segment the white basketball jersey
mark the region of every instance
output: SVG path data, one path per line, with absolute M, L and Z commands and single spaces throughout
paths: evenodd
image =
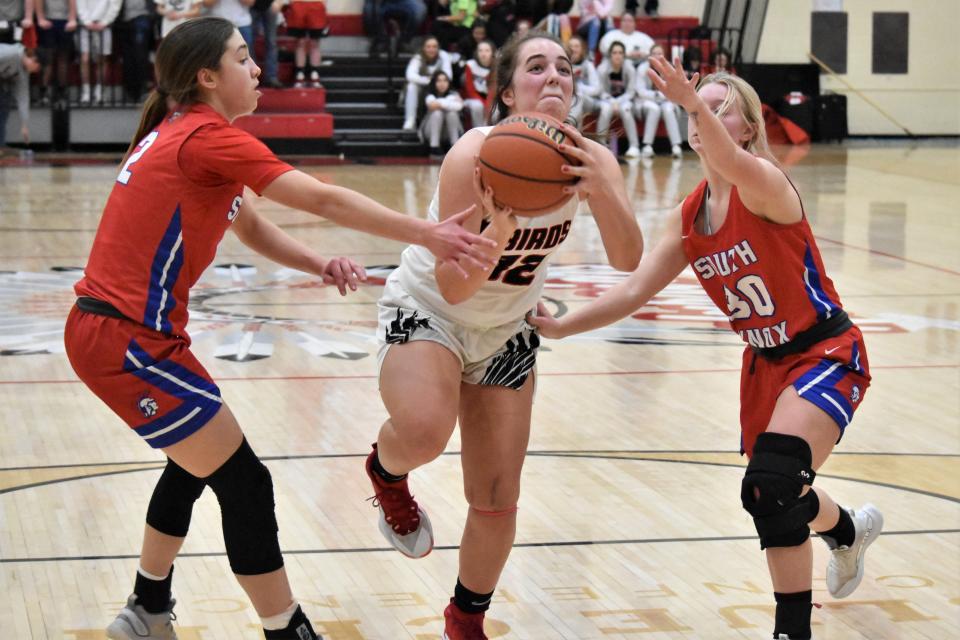
M 468 327 L 492 327 L 516 321 L 536 306 L 545 282 L 549 259 L 567 237 L 578 208 L 578 200 L 575 195 L 556 211 L 537 217 L 518 217 L 517 229 L 503 250 L 498 264 L 491 273 L 486 283 L 469 299 L 459 304 L 451 305 L 442 298 L 435 277 L 435 257 L 424 247 L 412 244 L 403 252 L 400 266 L 389 276 L 387 286 L 398 284 L 428 310 Z M 428 220 L 439 221 L 439 184 L 429 205 Z M 492 127 L 481 127 L 485 136 Z

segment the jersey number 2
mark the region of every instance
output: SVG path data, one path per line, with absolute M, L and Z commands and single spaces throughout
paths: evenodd
M 132 176 L 131 166 L 139 160 L 155 141 L 158 136 L 158 131 L 152 131 L 143 139 L 134 152 L 130 156 L 118 175 L 117 182 L 126 185 Z

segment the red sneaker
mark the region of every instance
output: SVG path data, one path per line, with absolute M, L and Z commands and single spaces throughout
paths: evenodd
M 373 443 L 373 450 L 366 460 L 366 472 L 372 483 L 375 494 L 372 498 L 380 513 L 379 526 L 380 531 L 392 546 L 406 556 L 412 558 L 423 558 L 432 551 L 434 542 L 431 522 L 425 512 L 420 508 L 410 493 L 406 479 L 392 483 L 387 482 L 372 470 L 372 464 L 378 446 Z
M 484 613 L 477 613 L 473 614 L 464 612 L 456 606 L 451 598 L 450 603 L 444 612 L 445 626 L 443 640 L 488 640 L 483 629 Z

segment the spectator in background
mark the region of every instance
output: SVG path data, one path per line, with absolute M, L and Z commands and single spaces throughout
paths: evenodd
M 40 50 L 40 58 L 43 69 L 42 73 L 41 104 L 47 104 L 65 97 L 68 84 L 68 66 L 72 60 L 74 48 L 74 39 L 73 35 L 77 28 L 77 9 L 76 0 L 36 0 L 35 8 Z
M 440 15 L 436 17 L 431 32 L 438 40 L 442 49 L 450 51 L 455 44 L 465 37 L 469 37 L 473 25 L 479 14 L 479 0 L 438 0 L 441 5 L 449 6 L 449 15 Z
M 588 57 L 593 58 L 601 37 L 608 31 L 614 28 L 611 16 L 613 5 L 613 0 L 580 0 L 580 22 L 578 28 L 578 34 L 586 40 L 588 47 Z
M 206 15 L 223 18 L 230 21 L 236 26 L 248 48 L 252 58 L 254 45 L 253 36 L 252 18 L 250 12 L 250 8 L 255 0 L 203 0 L 203 4 L 207 9 Z
M 659 122 L 662 116 L 671 144 L 671 154 L 676 159 L 682 158 L 683 151 L 681 146 L 682 140 L 679 128 L 678 117 L 676 106 L 654 87 L 652 80 L 647 73 L 650 67 L 649 61 L 645 61 L 638 67 L 635 79 L 635 90 L 634 115 L 644 121 L 643 147 L 640 155 L 646 159 L 654 156 L 653 146 Z M 657 44 L 652 47 L 649 55 L 663 57 L 663 47 Z
M 515 0 L 480 0 L 480 12 L 487 24 L 487 34 L 496 47 L 501 47 L 507 41 L 514 31 L 516 19 L 517 7 Z M 573 0 L 565 0 L 571 2 Z
M 608 51 L 607 56 L 598 69 L 601 87 L 600 99 L 600 113 L 597 124 L 597 136 L 604 141 L 609 135 L 610 126 L 614 116 L 619 116 L 630 145 L 625 154 L 625 158 L 638 158 L 640 154 L 637 127 L 633 114 L 633 100 L 636 71 L 632 64 L 626 63 L 625 48 L 621 42 L 614 42 Z
M 326 5 L 323 0 L 292 0 L 286 15 L 288 34 L 297 38 L 295 53 L 295 73 L 294 88 L 301 88 L 305 86 L 309 74 L 309 87 L 321 88 L 319 69 L 323 64 L 321 49 L 321 39 L 327 37 L 330 31 Z M 307 66 L 309 49 L 309 69 Z
M 519 39 L 524 37 L 532 28 L 532 24 L 529 19 L 523 18 L 519 18 L 516 23 L 516 30 L 513 38 Z
M 494 56 L 494 46 L 491 41 L 485 40 L 477 45 L 474 56 L 465 63 L 462 94 L 464 98 L 464 103 L 470 115 L 471 127 L 485 126 L 490 105 L 488 81 Z
M 659 0 L 646 0 L 644 4 L 644 11 L 649 17 L 653 18 L 658 17 Z M 626 0 L 624 5 L 625 11 L 635 15 L 638 7 L 638 0 Z
M 569 114 L 576 120 L 578 128 L 582 131 L 583 127 L 583 115 L 599 111 L 600 104 L 597 98 L 602 90 L 597 70 L 592 61 L 586 57 L 586 44 L 582 37 L 577 35 L 571 37 L 566 47 L 567 52 L 571 62 L 575 84 L 575 98 Z
M 460 39 L 457 45 L 457 52 L 459 55 L 459 62 L 462 66 L 469 60 L 474 57 L 476 48 L 480 43 L 487 40 L 487 23 L 482 19 L 477 19 L 474 22 L 469 33 Z
M 726 72 L 732 75 L 737 75 L 730 63 L 731 59 L 730 52 L 726 49 L 721 47 L 715 50 L 711 57 L 711 68 L 708 73 Z
M 536 0 L 537 13 L 543 12 L 542 17 L 535 21 L 536 28 L 556 36 L 566 46 L 572 35 L 572 30 L 569 13 L 573 5 L 573 0 Z
M 16 26 L 20 26 L 25 30 L 30 28 L 33 24 L 34 5 L 33 0 L 0 0 L 0 44 L 14 44 L 16 40 Z
M 409 44 L 417 33 L 427 14 L 427 8 L 424 0 L 364 0 L 363 11 L 364 28 L 368 36 L 372 37 L 370 53 L 373 57 L 385 49 L 387 38 L 386 27 L 389 19 L 397 20 L 401 30 L 400 41 Z
M 123 0 L 119 24 L 120 50 L 123 62 L 123 84 L 127 100 L 139 102 L 145 91 L 151 72 L 149 56 L 152 46 L 154 23 L 154 0 Z
M 120 11 L 123 0 L 76 0 L 78 20 L 80 25 L 78 33 L 79 38 L 81 87 L 80 102 L 85 105 L 102 103 L 103 85 L 106 79 L 105 57 L 112 54 L 112 25 Z M 91 84 L 93 89 L 91 96 Z
M 656 43 L 650 36 L 636 29 L 636 21 L 633 15 L 625 12 L 620 19 L 620 28 L 609 31 L 600 39 L 599 48 L 601 52 L 608 52 L 613 42 L 618 41 L 624 44 L 627 60 L 636 66 L 645 61 L 651 48 Z
M 464 106 L 462 98 L 452 87 L 450 76 L 439 68 L 433 73 L 427 86 L 425 98 L 425 113 L 420 127 L 421 135 L 428 138 L 430 157 L 435 158 L 442 158 L 443 152 L 440 146 L 442 139 L 446 139 L 450 146 L 456 143 L 463 131 L 460 114 Z
M 250 12 L 255 41 L 257 33 L 262 34 L 264 45 L 264 56 L 262 61 L 263 73 L 260 85 L 275 89 L 283 87 L 278 78 L 277 20 L 278 15 L 286 0 L 255 0 L 250 8 Z
M 20 124 L 21 137 L 24 144 L 29 144 L 29 75 L 40 70 L 40 64 L 33 52 L 28 52 L 21 43 L 13 44 L 0 43 L 0 158 L 5 154 L 6 138 L 6 128 L 11 102 L 16 101 Z
M 405 74 L 407 80 L 404 99 L 404 130 L 414 130 L 416 126 L 416 118 L 419 105 L 421 101 L 421 93 L 429 84 L 434 73 L 438 70 L 443 71 L 448 78 L 452 78 L 453 74 L 449 54 L 440 49 L 438 38 L 429 35 L 423 42 L 420 52 L 414 55 L 408 63 Z
M 173 28 L 185 21 L 199 16 L 203 8 L 203 0 L 155 0 L 158 14 L 162 16 L 161 27 L 161 38 L 166 37 Z
M 700 48 L 693 44 L 691 44 L 684 49 L 682 57 L 682 65 L 688 77 L 692 77 L 694 73 L 701 73 L 701 78 L 705 75 L 702 68 L 702 52 Z

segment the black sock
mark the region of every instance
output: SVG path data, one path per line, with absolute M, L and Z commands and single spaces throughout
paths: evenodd
M 453 602 L 462 612 L 474 614 L 486 612 L 489 608 L 494 592 L 483 594 L 476 593 L 468 589 L 462 584 L 458 577 Z
M 855 539 L 855 527 L 852 518 L 844 508 L 839 507 L 839 519 L 836 525 L 832 529 L 817 533 L 824 538 L 829 538 L 828 544 L 831 548 L 835 548 L 839 546 L 851 546 Z
M 397 476 L 390 473 L 386 470 L 384 468 L 380 462 L 378 453 L 375 453 L 371 466 L 373 471 L 380 477 L 388 483 L 398 482 L 407 478 L 407 474 Z
M 778 638 L 780 634 L 785 634 L 792 640 L 811 640 L 811 626 L 810 621 L 812 606 L 812 590 L 793 593 L 775 593 L 776 607 L 774 638 Z
M 320 640 L 313 628 L 309 620 L 303 612 L 301 607 L 298 606 L 286 628 L 275 630 L 268 630 L 264 629 L 264 635 L 267 640 Z
M 137 604 L 141 605 L 148 613 L 156 614 L 166 612 L 169 607 L 173 569 L 172 565 L 168 576 L 162 580 L 155 580 L 145 577 L 138 570 L 135 580 L 134 592 L 137 597 Z

